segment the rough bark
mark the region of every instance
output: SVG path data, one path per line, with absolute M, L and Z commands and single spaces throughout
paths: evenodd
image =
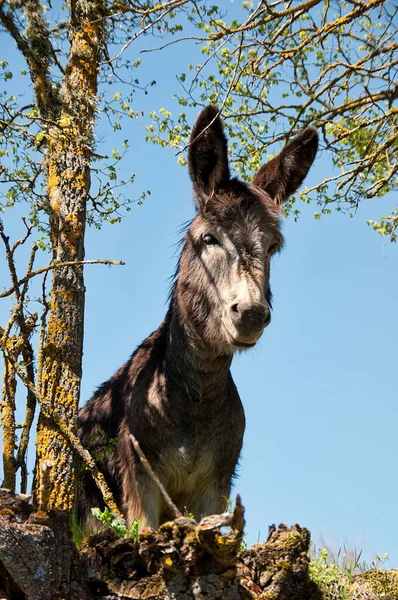
M 8 360 L 4 358 L 4 372 L 3 379 L 4 383 L 2 391 L 1 410 L 0 422 L 3 432 L 3 447 L 2 451 L 3 463 L 4 477 L 2 485 L 10 489 L 15 490 L 16 480 L 16 466 L 15 462 L 16 432 L 15 409 L 15 397 L 17 385 L 15 371 Z M 17 355 L 15 335 L 7 340 L 8 351 L 14 356 Z
M 15 411 L 15 397 L 17 386 L 16 373 L 13 363 L 4 356 L 4 370 L 2 396 L 0 403 L 0 424 L 3 431 L 3 461 L 4 477 L 2 486 L 15 491 L 17 470 L 21 467 L 21 492 L 26 493 L 27 474 L 26 455 L 30 428 L 34 417 L 35 401 L 30 391 L 27 392 L 27 402 L 26 413 L 19 446 L 17 445 Z M 33 353 L 30 338 L 36 322 L 36 315 L 33 315 L 26 320 L 20 315 L 20 332 L 18 336 L 12 335 L 5 340 L 5 344 L 12 359 L 16 361 L 21 353 L 30 377 L 34 381 L 33 362 Z M 4 336 L 4 331 L 0 326 L 0 337 Z
M 47 173 L 51 238 L 54 260 L 59 262 L 82 261 L 84 257 L 84 242 L 87 197 L 90 187 L 90 162 L 96 101 L 98 72 L 104 32 L 103 2 L 92 0 L 78 0 L 70 2 L 70 18 L 69 37 L 71 45 L 70 55 L 60 93 L 61 106 L 56 125 L 48 131 Z M 75 430 L 80 388 L 84 322 L 84 283 L 82 266 L 68 266 L 54 270 L 52 276 L 52 296 L 45 341 L 39 361 L 39 391 L 50 412 L 57 411 L 58 415 Z M 72 510 L 74 505 L 75 484 L 74 463 L 74 453 L 54 423 L 42 412 L 39 419 L 37 438 L 37 452 L 35 478 L 35 501 L 40 508 L 47 511 Z
M 60 514 L 53 518 L 35 513 L 27 497 L 0 489 L 0 591 L 7 600 L 99 600 L 124 599 L 181 600 L 206 599 L 241 600 L 262 598 L 271 600 L 315 600 L 319 597 L 316 587 L 308 579 L 308 553 L 310 536 L 307 530 L 298 526 L 271 528 L 268 541 L 240 552 L 244 527 L 243 508 L 238 501 L 233 514 L 208 517 L 198 524 L 184 517 L 165 524 L 158 531 L 144 530 L 137 541 L 131 538 L 117 539 L 110 530 L 90 538 L 82 551 L 78 552 L 69 539 L 65 517 Z

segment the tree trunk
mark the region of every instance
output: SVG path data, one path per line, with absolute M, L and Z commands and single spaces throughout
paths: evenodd
M 60 94 L 61 104 L 57 124 L 47 131 L 48 139 L 47 169 L 51 240 L 54 262 L 83 261 L 87 198 L 90 188 L 90 161 L 92 148 L 98 74 L 104 29 L 104 2 L 92 0 L 77 0 L 70 3 L 70 36 L 71 50 Z M 39 391 L 46 405 L 75 430 L 81 381 L 84 321 L 84 283 L 82 265 L 53 269 L 51 303 L 45 341 L 39 360 Z M 71 511 L 74 506 L 75 489 L 74 454 L 55 425 L 41 413 L 37 433 L 37 453 L 35 475 L 35 502 L 43 511 Z

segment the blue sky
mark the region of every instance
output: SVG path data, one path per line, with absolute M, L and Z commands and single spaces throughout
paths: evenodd
M 388 213 L 395 205 L 391 196 L 362 203 L 354 219 L 337 213 L 316 222 L 312 217 L 317 207 L 303 205 L 299 222 L 284 218 L 285 250 L 273 260 L 271 279 L 274 301 L 273 320 L 255 349 L 235 357 L 232 371 L 246 411 L 247 425 L 241 463 L 233 493 L 240 493 L 246 509 L 247 543 L 265 539 L 271 523 L 298 523 L 309 528 L 316 544 L 321 536 L 332 546 L 358 547 L 366 559 L 387 552 L 391 566 L 398 566 L 398 521 L 396 515 L 398 484 L 395 476 L 398 445 L 396 430 L 398 415 L 396 384 L 398 324 L 397 311 L 398 280 L 398 246 L 388 245 L 366 225 L 366 220 Z M 116 134 L 102 122 L 97 133 L 105 138 L 98 150 L 101 154 L 119 146 L 122 139 L 130 138 L 130 149 L 123 163 L 124 174 L 136 171 L 136 183 L 125 191 L 132 197 L 138 197 L 143 189 L 152 190 L 142 206 L 135 205 L 121 224 L 87 231 L 86 259 L 107 258 L 126 261 L 126 267 L 86 267 L 86 314 L 82 403 L 90 397 L 96 387 L 113 374 L 147 335 L 159 325 L 165 315 L 168 286 L 177 259 L 175 245 L 180 225 L 195 215 L 187 170 L 179 166 L 172 150 L 155 147 L 144 142 L 144 132 L 135 122 L 123 121 L 123 131 Z M 175 77 L 194 56 L 194 49 L 184 45 L 159 54 L 144 55 L 140 77 L 158 80 L 147 96 L 137 96 L 137 107 L 146 111 L 163 107 L 178 110 L 171 97 L 177 90 Z M 20 207 L 2 216 L 8 233 L 13 239 L 22 232 L 18 216 L 28 211 Z M 309 186 L 330 173 L 329 157 L 320 155 L 305 185 Z M 0 288 L 9 286 L 3 258 L 0 262 Z M 6 303 L 0 304 L 0 322 L 3 326 L 7 316 Z M 22 91 L 22 83 L 15 77 L 12 91 Z M 138 45 L 128 50 L 131 61 L 137 56 Z M 1 42 L 11 44 L 5 34 L 0 33 Z M 31 468 L 33 464 L 33 448 L 30 452 Z

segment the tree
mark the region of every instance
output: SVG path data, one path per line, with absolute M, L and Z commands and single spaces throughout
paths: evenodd
M 273 151 L 273 144 L 289 139 L 297 129 L 312 124 L 319 128 L 322 138 L 321 150 L 329 155 L 334 169 L 331 175 L 320 177 L 316 185 L 300 194 L 303 200 L 315 199 L 320 208 L 314 217 L 318 218 L 334 209 L 353 214 L 362 200 L 377 198 L 396 188 L 398 169 L 396 158 L 398 139 L 398 116 L 396 102 L 398 97 L 396 21 L 398 9 L 396 3 L 385 0 L 358 1 L 354 0 L 308 0 L 301 2 L 261 1 L 253 8 L 253 2 L 243 2 L 243 8 L 228 22 L 222 6 L 195 5 L 189 17 L 194 33 L 179 40 L 183 43 L 194 40 L 201 45 L 204 60 L 179 76 L 181 91 L 176 95 L 180 105 L 185 107 L 212 101 L 220 106 L 231 141 L 232 159 L 238 172 L 248 179 L 265 160 L 265 154 Z M 189 128 L 185 112 L 173 119 L 170 110 L 152 114 L 153 122 L 148 136 L 154 143 L 169 144 L 181 150 L 185 145 Z M 383 217 L 380 222 L 370 221 L 375 230 L 393 241 L 397 239 L 398 209 Z M 299 209 L 293 200 L 288 209 L 297 216 Z
M 79 445 L 76 435 L 76 421 L 80 389 L 84 317 L 84 284 L 83 273 L 85 226 L 91 222 L 99 227 L 104 220 L 116 221 L 120 218 L 116 213 L 123 201 L 113 191 L 118 184 L 115 164 L 121 157 L 115 150 L 110 163 L 95 154 L 94 127 L 99 110 L 115 115 L 111 100 L 99 96 L 98 87 L 117 67 L 118 57 L 110 58 L 107 48 L 132 34 L 134 38 L 161 25 L 167 29 L 166 17 L 187 1 L 173 0 L 153 6 L 151 2 L 104 2 L 100 0 L 72 0 L 62 7 L 66 18 L 52 23 L 51 4 L 44 6 L 37 0 L 23 2 L 0 2 L 0 21 L 3 29 L 12 37 L 25 61 L 33 89 L 32 102 L 21 106 L 15 96 L 4 92 L 1 98 L 1 136 L 3 164 L 1 171 L 1 183 L 6 184 L 3 208 L 23 200 L 30 205 L 30 221 L 26 223 L 26 235 L 12 246 L 2 226 L 0 232 L 5 248 L 12 284 L 1 296 L 15 294 L 16 302 L 8 324 L 0 332 L 5 364 L 2 410 L 4 477 L 4 486 L 14 490 L 17 470 L 22 468 L 22 491 L 26 492 L 26 450 L 36 402 L 40 401 L 34 492 L 36 504 L 45 511 L 72 511 L 75 497 L 75 453 L 76 449 L 95 468 L 95 463 Z M 29 237 L 35 227 L 43 234 L 39 244 L 52 253 L 48 267 L 33 271 L 37 245 L 33 246 L 25 278 L 18 278 L 14 253 Z M 31 339 L 38 315 L 27 316 L 28 287 L 31 278 L 44 273 L 40 342 L 37 354 L 37 381 L 35 377 L 35 359 Z M 28 388 L 27 413 L 18 449 L 16 453 L 15 391 L 17 374 Z M 91 182 L 95 160 L 102 161 L 100 168 L 107 170 L 108 177 L 99 186 L 94 197 Z M 2 61 L 3 79 L 7 81 L 13 77 L 7 62 Z M 46 291 L 46 275 L 52 271 L 51 299 Z M 113 511 L 117 510 L 103 482 L 99 480 Z M 46 9 L 50 9 L 50 17 L 46 18 Z M 22 354 L 23 364 L 17 363 Z M 87 261 L 112 263 L 114 261 Z

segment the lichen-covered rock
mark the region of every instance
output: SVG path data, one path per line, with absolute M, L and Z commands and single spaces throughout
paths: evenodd
M 90 540 L 84 553 L 87 559 L 91 575 L 90 586 L 96 598 L 134 598 L 165 600 L 172 598 L 183 600 L 221 598 L 227 600 L 238 600 L 251 597 L 237 577 L 237 556 L 242 540 L 244 523 L 243 516 L 243 508 L 238 500 L 234 513 L 209 517 L 198 524 L 191 519 L 183 518 L 162 525 L 158 531 L 147 529 L 142 532 L 138 542 L 131 539 L 113 541 L 107 533 L 104 539 L 97 535 L 95 540 Z M 225 527 L 230 531 L 226 534 L 221 532 Z M 106 595 L 104 596 L 104 583 L 106 587 Z
M 238 573 L 242 583 L 254 592 L 258 598 L 263 598 L 269 600 L 292 600 L 307 599 L 316 600 L 320 595 L 315 585 L 309 581 L 308 575 L 310 534 L 306 529 L 296 525 L 289 528 L 282 524 L 277 528 L 271 526 L 266 544 L 257 544 L 240 554 L 239 558 Z
M 354 581 L 351 585 L 351 592 L 353 600 L 398 600 L 398 570 L 389 570 L 373 569 L 354 577 Z
M 317 588 L 308 581 L 308 562 L 309 532 L 299 526 L 271 528 L 267 542 L 240 553 L 244 526 L 243 508 L 238 497 L 233 513 L 207 517 L 199 523 L 184 517 L 162 525 L 158 531 L 147 529 L 141 533 L 139 539 L 117 539 L 110 529 L 88 539 L 83 550 L 79 553 L 71 542 L 65 517 L 61 514 L 51 517 L 35 513 L 25 497 L 5 491 L 0 493 L 0 593 L 8 600 L 198 600 L 253 600 L 262 598 L 269 600 L 317 600 Z
M 308 578 L 308 553 L 310 537 L 308 531 L 298 526 L 290 528 L 282 525 L 277 529 L 272 526 L 267 542 L 240 553 L 244 524 L 242 507 L 239 498 L 233 514 L 217 515 L 205 518 L 198 524 L 191 519 L 183 518 L 164 524 L 157 532 L 149 529 L 143 531 L 138 542 L 131 540 L 114 541 L 108 534 L 91 538 L 85 552 L 91 574 L 90 586 L 96 599 L 103 600 L 111 598 L 151 599 L 164 600 L 174 599 L 183 600 L 215 599 L 232 600 L 258 599 L 281 600 L 316 600 L 320 597 L 316 587 Z
M 30 496 L 22 494 L 15 494 L 4 488 L 0 488 L 0 516 L 7 520 L 9 522 L 19 523 L 25 522 L 33 511 L 33 507 L 29 504 Z
M 34 512 L 29 502 L 29 497 L 21 495 L 2 489 L 0 493 L 0 590 L 3 589 L 3 595 L 11 600 L 63 600 L 88 600 L 92 597 L 85 583 L 79 555 L 70 540 L 67 521 L 63 515 L 52 518 Z

